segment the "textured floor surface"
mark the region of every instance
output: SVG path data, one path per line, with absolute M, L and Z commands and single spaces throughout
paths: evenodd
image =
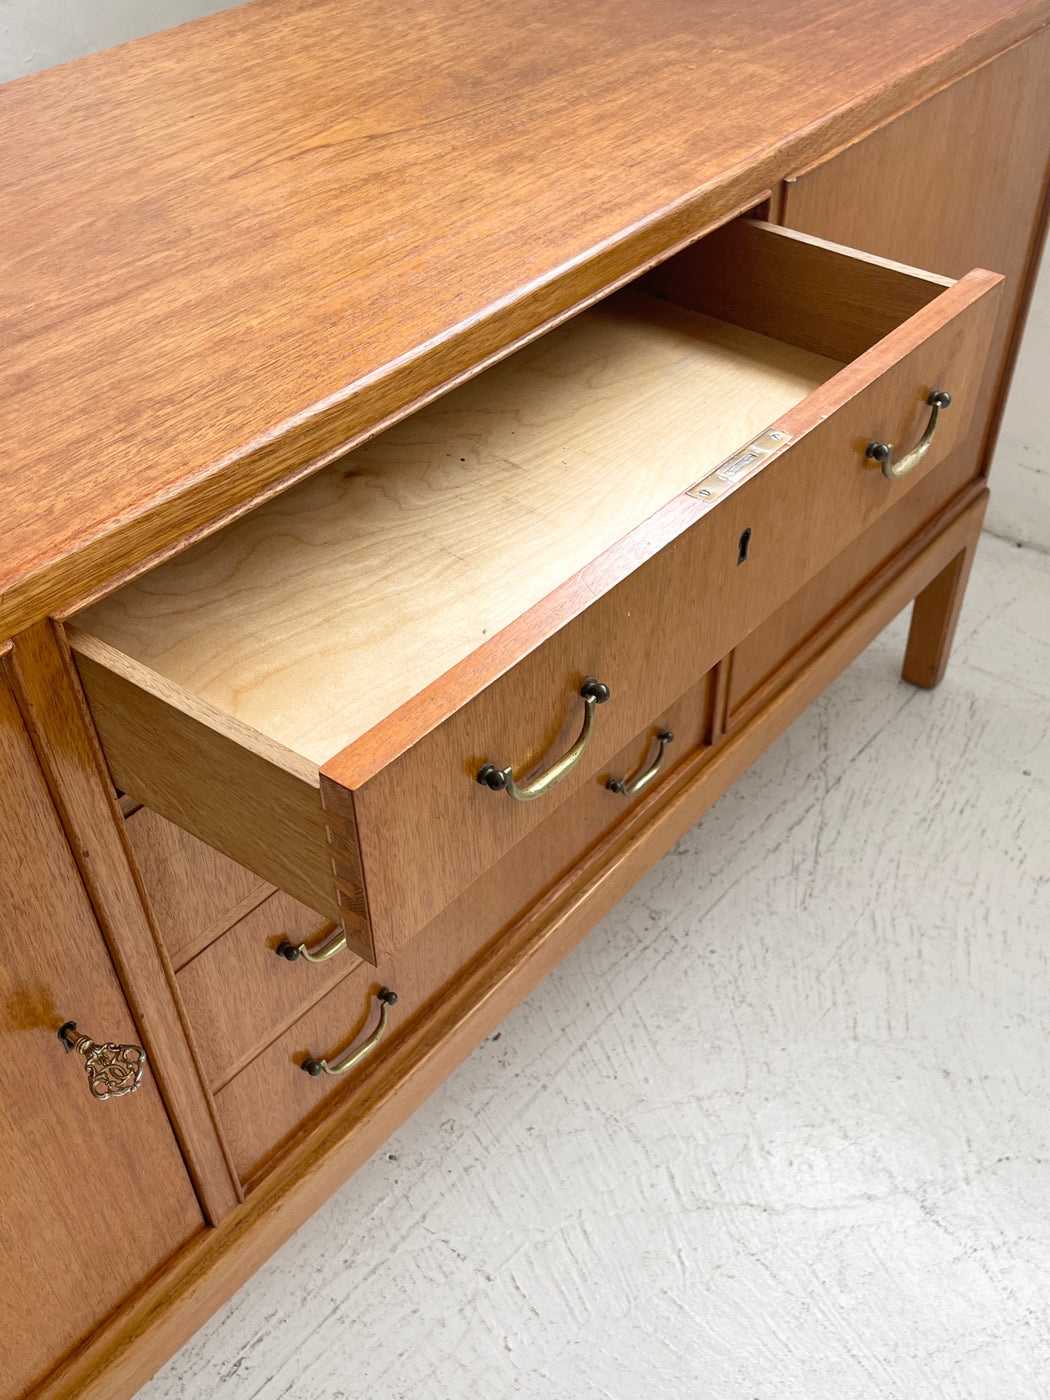
M 498 1398 L 652 1400 L 1029 1400 L 1050 1396 L 1050 983 L 1050 556 L 985 536 L 946 682 L 931 694 L 898 681 L 903 621 L 882 636 L 441 1089 L 143 1391 L 142 1400 L 221 1395 L 229 1400 L 354 1400 L 377 1393 L 403 1400 Z

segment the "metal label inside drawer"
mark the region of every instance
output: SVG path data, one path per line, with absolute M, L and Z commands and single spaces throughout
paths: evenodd
M 716 498 L 758 468 L 774 453 L 791 441 L 791 434 L 779 429 L 770 429 L 731 457 L 689 489 L 686 494 L 705 500 Z

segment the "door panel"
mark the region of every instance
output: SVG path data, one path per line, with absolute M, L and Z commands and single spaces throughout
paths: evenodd
M 100 1102 L 91 1096 L 81 1056 L 65 1053 L 56 1032 L 70 1018 L 97 1041 L 136 1042 L 138 1038 L 12 697 L 0 670 L 0 985 L 0 1044 L 6 1071 L 0 1103 L 0 1251 L 5 1283 L 0 1292 L 0 1396 L 18 1396 L 52 1367 L 204 1222 L 148 1066 L 137 1093 Z
M 958 278 L 977 266 L 1003 274 L 1008 280 L 1002 305 L 991 339 L 987 371 L 974 414 L 970 453 L 959 458 L 960 485 L 980 459 L 1002 372 L 1007 368 L 1015 325 L 1027 302 L 1027 271 L 1041 240 L 1040 222 L 1050 150 L 1050 104 L 1046 96 L 1050 72 L 1050 32 L 1046 30 L 927 100 L 862 141 L 787 183 L 783 222 L 794 229 Z

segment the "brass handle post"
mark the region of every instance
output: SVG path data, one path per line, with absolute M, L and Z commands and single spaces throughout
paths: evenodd
M 276 953 L 290 962 L 302 958 L 311 963 L 323 963 L 347 948 L 347 938 L 345 930 L 340 928 L 333 931 L 331 935 L 314 948 L 308 948 L 305 943 L 293 944 L 287 939 L 282 939 L 275 949 Z
M 609 790 L 619 795 L 633 796 L 653 782 L 661 770 L 669 746 L 674 740 L 674 734 L 668 730 L 660 730 L 656 736 L 659 747 L 655 758 L 652 764 L 638 772 L 632 779 L 609 779 L 606 785 Z
M 133 1093 L 140 1087 L 147 1059 L 146 1052 L 141 1046 L 110 1043 L 98 1044 L 88 1036 L 78 1033 L 76 1022 L 67 1020 L 59 1030 L 58 1037 L 68 1053 L 76 1052 L 83 1056 L 90 1091 L 95 1098 L 101 1101 Z
M 918 444 L 908 453 L 898 461 L 893 460 L 894 444 L 875 441 L 869 443 L 865 453 L 866 457 L 881 464 L 883 475 L 889 480 L 897 480 L 912 472 L 925 455 L 931 446 L 941 410 L 950 406 L 952 397 L 945 391 L 933 390 L 925 401 L 932 410 L 925 430 Z
M 608 700 L 610 695 L 609 688 L 592 677 L 584 681 L 579 692 L 585 703 L 584 721 L 579 737 L 570 749 L 545 772 L 530 783 L 525 784 L 516 782 L 512 768 L 498 769 L 491 763 L 486 763 L 478 770 L 477 782 L 496 792 L 504 791 L 517 802 L 528 802 L 543 796 L 549 792 L 569 774 L 583 756 L 592 736 L 596 706 Z
M 317 1076 L 323 1073 L 334 1076 L 345 1073 L 371 1054 L 381 1041 L 386 1031 L 389 1007 L 395 1004 L 397 1000 L 396 993 L 384 987 L 377 994 L 377 999 L 380 1004 L 380 1013 L 378 1022 L 372 1033 L 356 1047 L 352 1047 L 344 1055 L 330 1063 L 326 1058 L 307 1057 L 302 1063 L 301 1068 L 311 1076 Z

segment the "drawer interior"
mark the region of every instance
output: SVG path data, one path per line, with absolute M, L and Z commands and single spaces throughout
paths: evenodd
M 320 766 L 572 576 L 836 372 L 840 362 L 652 297 L 627 291 L 597 306 L 237 523 L 107 599 L 79 618 L 77 625 L 190 692 Z
M 115 780 L 120 787 L 326 915 L 338 917 L 318 795 L 320 767 L 382 728 L 418 694 L 575 576 L 581 609 L 590 600 L 584 574 L 600 556 L 950 285 L 950 281 L 754 221 L 738 221 L 715 233 L 249 514 L 88 608 L 72 621 L 70 637 Z M 252 821 L 230 820 L 246 791 L 254 795 Z
M 346 747 L 713 468 L 940 290 L 946 281 L 851 256 L 811 258 L 810 286 L 799 277 L 798 254 L 826 253 L 820 243 L 764 225 L 750 257 L 743 236 L 754 229 L 737 223 L 659 269 L 643 286 L 615 294 L 247 516 L 101 601 L 76 619 L 77 627 L 318 766 Z M 892 288 L 894 296 L 862 284 L 874 281 Z M 820 307 L 836 310 L 830 325 Z

